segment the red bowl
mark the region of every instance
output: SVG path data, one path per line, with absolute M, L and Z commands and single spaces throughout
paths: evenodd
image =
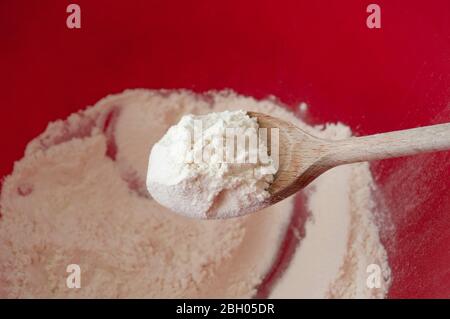
M 2 157 L 0 168 L 1 177 L 11 172 L 13 162 L 21 157 L 26 143 L 42 131 L 49 121 L 64 117 L 110 93 L 119 92 L 126 88 L 188 88 L 199 92 L 211 89 L 231 88 L 240 93 L 262 98 L 272 94 L 294 109 L 303 101 L 309 105 L 308 120 L 313 123 L 340 121 L 351 126 L 358 134 L 368 134 L 450 121 L 450 23 L 448 17 L 450 2 L 435 0 L 432 5 L 424 1 L 377 1 L 381 8 L 381 29 L 369 29 L 366 24 L 368 1 L 225 1 L 221 3 L 206 1 L 75 1 L 81 6 L 81 29 L 67 29 L 66 1 L 0 1 L 1 72 L 0 81 L 2 106 L 0 110 Z M 386 247 L 393 273 L 390 297 L 450 297 L 450 152 L 439 153 L 371 163 L 373 172 L 379 186 L 380 204 L 391 213 L 393 223 L 380 231 Z

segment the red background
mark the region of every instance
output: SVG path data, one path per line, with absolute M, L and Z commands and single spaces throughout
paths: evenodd
M 135 87 L 158 88 L 188 88 L 198 91 L 227 88 L 259 98 L 272 94 L 293 108 L 303 101 L 309 104 L 308 116 L 311 122 L 341 121 L 349 125 L 360 135 L 450 121 L 450 4 L 449 0 L 418 1 L 262 1 L 111 1 L 73 0 L 81 6 L 82 27 L 79 31 L 66 28 L 66 6 L 71 2 L 58 0 L 24 1 L 2 0 L 0 4 L 0 93 L 1 155 L 0 176 L 10 173 L 14 161 L 20 159 L 27 141 L 43 131 L 49 121 L 64 117 L 108 94 Z M 450 152 L 373 163 L 372 167 L 384 199 L 379 204 L 391 212 L 396 232 L 385 226 L 381 234 L 388 250 L 393 276 L 390 297 L 450 297 Z M 367 5 L 373 2 L 381 6 L 381 29 L 368 29 L 365 24 Z

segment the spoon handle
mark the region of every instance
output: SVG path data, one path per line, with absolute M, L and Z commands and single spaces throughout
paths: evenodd
M 331 143 L 330 151 L 330 160 L 332 166 L 363 161 L 367 161 L 406 156 L 421 153 L 439 151 L 450 150 L 450 123 L 441 124 L 410 129 L 384 133 L 361 137 L 354 137 L 344 140 Z

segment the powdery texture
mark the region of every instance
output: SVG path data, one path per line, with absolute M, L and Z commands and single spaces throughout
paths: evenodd
M 211 112 L 211 104 L 188 92 L 158 92 L 143 90 L 134 90 L 102 99 L 96 106 L 72 115 L 65 121 L 50 123 L 47 130 L 27 146 L 25 157 L 16 163 L 12 174 L 5 179 L 1 193 L 0 246 L 0 296 L 7 297 L 251 297 L 274 260 L 292 212 L 292 201 L 286 201 L 274 207 L 248 217 L 233 220 L 203 221 L 182 217 L 162 207 L 148 196 L 145 187 L 148 153 L 152 145 L 185 113 Z M 79 264 L 82 272 L 80 289 L 67 289 L 66 284 L 66 267 L 70 264 Z
M 310 185 L 305 190 L 307 197 L 307 205 L 310 215 L 305 226 L 305 234 L 297 248 L 288 268 L 272 290 L 270 298 L 383 298 L 387 295 L 391 281 L 391 275 L 386 252 L 379 238 L 379 232 L 375 222 L 375 204 L 372 197 L 374 185 L 368 162 L 336 167 L 320 176 Z M 328 124 L 323 126 L 311 127 L 306 125 L 299 120 L 290 120 L 303 129 L 318 137 L 333 140 L 345 139 L 351 136 L 350 128 L 341 124 Z M 371 288 L 367 283 L 372 271 L 368 272 L 368 265 L 377 265 L 380 270 L 380 287 Z
M 0 200 L 0 297 L 7 297 L 221 297 L 251 297 L 274 261 L 291 216 L 293 198 L 286 199 L 276 205 L 251 215 L 227 220 L 195 220 L 172 213 L 152 200 L 146 191 L 145 180 L 149 150 L 183 114 L 199 114 L 242 109 L 267 113 L 292 121 L 310 133 L 339 138 L 350 133 L 344 126 L 327 126 L 324 130 L 306 126 L 272 100 L 258 101 L 229 92 L 211 92 L 200 96 L 187 91 L 165 91 L 131 90 L 121 94 L 109 96 L 88 109 L 71 115 L 67 120 L 50 123 L 45 132 L 28 144 L 24 158 L 15 163 L 13 173 L 4 180 Z M 298 289 L 311 288 L 307 297 L 345 297 L 349 296 L 382 297 L 387 289 L 388 281 L 376 292 L 363 288 L 366 263 L 378 261 L 387 269 L 386 256 L 370 214 L 371 204 L 369 188 L 371 177 L 366 164 L 334 169 L 322 177 L 308 190 L 311 216 L 306 228 L 306 236 L 302 240 L 291 265 L 273 294 L 291 278 L 291 297 L 301 296 Z M 66 284 L 68 264 L 79 264 L 82 272 L 81 289 L 67 289 Z M 321 269 L 312 266 L 327 264 L 325 280 L 307 281 Z M 300 266 L 303 274 L 290 270 Z M 303 258 L 296 258 L 304 251 Z
M 308 207 L 311 215 L 305 226 L 305 237 L 300 243 L 287 270 L 275 286 L 270 297 L 275 298 L 382 298 L 387 294 L 390 284 L 390 270 L 387 260 L 386 252 L 380 242 L 377 228 L 373 219 L 374 204 L 371 197 L 373 185 L 371 174 L 367 163 L 360 163 L 338 167 L 327 172 L 321 176 L 308 187 Z M 380 287 L 371 288 L 367 285 L 367 281 L 373 270 L 368 271 L 368 266 L 373 264 L 377 265 L 381 271 L 380 278 Z M 323 133 L 335 131 L 344 134 L 345 128 L 339 125 L 333 128 L 328 128 Z M 299 283 L 294 286 L 293 282 Z
M 154 199 L 164 206 L 173 211 L 192 218 L 230 218 L 256 211 L 262 208 L 262 204 L 270 195 L 267 189 L 272 181 L 276 169 L 267 153 L 267 147 L 264 140 L 260 139 L 258 144 L 258 132 L 259 126 L 256 119 L 248 116 L 244 110 L 211 113 L 199 116 L 191 115 L 183 116 L 179 123 L 171 127 L 161 140 L 153 146 L 149 159 L 147 178 L 147 188 Z M 239 148 L 237 142 L 230 138 L 231 129 L 235 131 L 235 136 L 241 140 Z M 264 153 L 267 163 L 263 163 L 258 155 L 258 146 Z M 245 143 L 246 136 L 251 136 L 256 143 Z M 233 150 L 234 155 L 232 159 L 229 150 Z

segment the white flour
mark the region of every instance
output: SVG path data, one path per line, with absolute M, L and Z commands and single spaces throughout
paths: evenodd
M 149 197 L 145 184 L 148 155 L 152 145 L 185 114 L 199 114 L 242 109 L 270 114 L 291 121 L 310 133 L 329 138 L 343 138 L 351 133 L 344 125 L 328 125 L 323 129 L 307 126 L 272 100 L 259 101 L 227 91 L 196 95 L 186 91 L 164 91 L 132 90 L 105 98 L 93 107 L 71 115 L 67 120 L 52 122 L 43 133 L 28 144 L 24 158 L 15 164 L 13 173 L 4 179 L 0 200 L 0 297 L 253 297 L 276 258 L 291 217 L 294 197 L 254 214 L 227 220 L 196 220 L 171 213 Z M 379 264 L 385 275 L 389 273 L 385 250 L 379 241 L 377 228 L 372 220 L 373 205 L 370 192 L 372 180 L 367 164 L 357 164 L 331 170 L 308 187 L 308 205 L 311 215 L 306 225 L 306 236 L 302 239 L 291 264 L 272 292 L 272 297 L 384 297 L 388 289 L 390 279 L 382 280 L 381 288 L 369 289 L 366 285 L 368 264 Z M 68 289 L 66 285 L 66 266 L 74 263 L 81 266 L 81 289 Z
M 262 163 L 258 155 L 258 132 L 259 126 L 256 119 L 248 116 L 244 110 L 218 112 L 200 116 L 190 115 L 183 116 L 180 122 L 170 128 L 160 141 L 153 146 L 150 156 L 147 177 L 147 187 L 153 198 L 173 211 L 192 218 L 226 218 L 239 216 L 260 209 L 263 203 L 270 195 L 267 189 L 272 181 L 276 169 L 272 162 Z M 267 147 L 261 138 L 259 146 L 268 159 Z M 250 142 L 249 137 L 245 148 L 245 135 L 253 138 L 255 143 Z M 243 141 L 243 147 L 236 142 L 234 137 Z

